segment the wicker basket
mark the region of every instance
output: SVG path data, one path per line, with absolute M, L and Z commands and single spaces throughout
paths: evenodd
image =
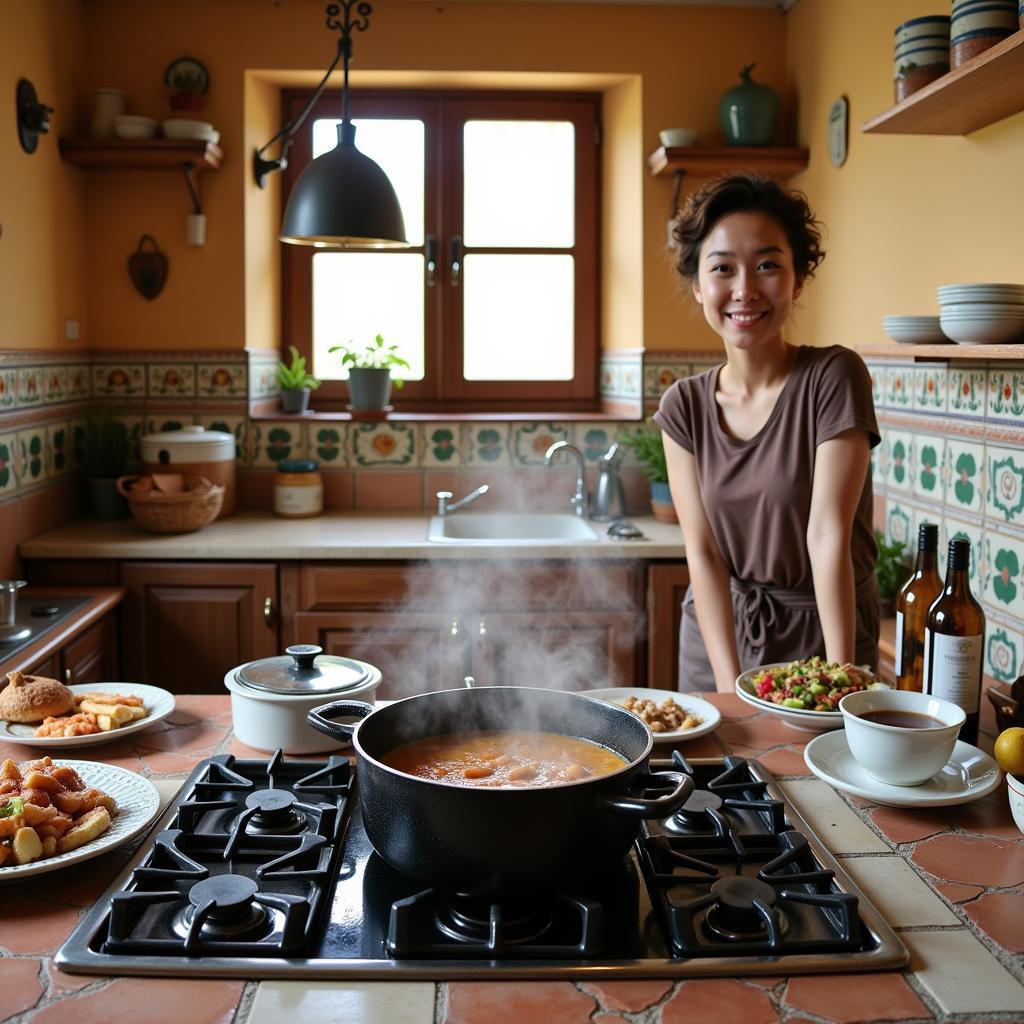
M 225 488 L 199 476 L 185 476 L 186 491 L 175 494 L 167 494 L 155 491 L 134 491 L 130 489 L 132 483 L 142 478 L 138 476 L 126 476 L 117 479 L 117 491 L 128 500 L 132 514 L 139 526 L 148 531 L 158 533 L 184 533 L 197 530 L 211 523 L 219 514 L 224 500 Z

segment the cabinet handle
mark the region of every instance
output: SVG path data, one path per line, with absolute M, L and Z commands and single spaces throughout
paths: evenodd
M 458 287 L 460 282 L 463 256 L 462 237 L 457 235 L 452 237 L 450 244 L 450 282 L 452 287 Z
M 485 620 L 481 618 L 478 624 L 478 630 L 479 636 L 484 637 L 487 635 L 487 628 Z
M 457 638 L 460 633 L 460 624 L 458 619 L 453 619 L 451 623 L 450 631 L 453 638 Z
M 68 668 L 66 668 L 64 673 L 65 677 L 65 682 L 70 684 L 72 680 L 72 671 Z
M 426 271 L 426 283 L 427 287 L 435 287 L 438 252 L 438 240 L 436 236 L 432 235 L 427 235 L 425 241 Z
M 272 628 L 273 626 L 274 615 L 273 606 L 273 599 L 269 596 L 265 598 L 263 613 L 265 623 L 268 628 Z

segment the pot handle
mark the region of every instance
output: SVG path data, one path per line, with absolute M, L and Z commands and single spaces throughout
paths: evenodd
M 673 791 L 653 798 L 622 796 L 606 798 L 602 803 L 606 810 L 652 819 L 666 817 L 678 810 L 689 799 L 694 787 L 694 781 L 691 775 L 674 771 L 646 772 L 640 779 L 656 780 L 664 779 L 675 784 Z
M 357 726 L 352 723 L 338 723 L 330 719 L 347 716 L 365 719 L 375 710 L 375 706 L 361 701 L 341 700 L 322 705 L 309 711 L 306 720 L 310 727 L 334 739 L 350 742 Z

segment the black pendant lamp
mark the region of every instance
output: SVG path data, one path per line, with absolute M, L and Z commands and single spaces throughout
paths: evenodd
M 337 147 L 313 160 L 300 175 L 293 188 L 287 204 L 279 237 L 282 242 L 325 248 L 403 248 L 409 245 L 398 198 L 388 177 L 379 165 L 355 147 L 356 130 L 349 117 L 349 67 L 352 51 L 352 30 L 366 31 L 372 8 L 371 3 L 354 0 L 341 0 L 326 6 L 327 28 L 339 31 L 338 52 L 310 100 L 297 117 L 254 155 L 254 169 L 257 185 L 262 188 L 267 173 L 287 167 L 287 154 L 296 133 L 321 95 L 339 60 L 343 61 L 343 108 Z M 263 155 L 270 146 L 283 139 L 281 154 L 278 160 L 267 160 Z M 352 21 L 353 7 L 359 16 L 359 21 Z M 337 19 L 343 8 L 344 21 Z

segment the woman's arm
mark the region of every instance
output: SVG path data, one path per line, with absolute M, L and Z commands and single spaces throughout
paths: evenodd
M 733 692 L 734 682 L 740 671 L 735 635 L 728 570 L 721 556 L 705 513 L 693 456 L 663 433 L 670 488 L 683 534 L 687 561 L 698 621 L 714 676 L 717 692 Z
M 856 619 L 855 584 L 851 551 L 852 526 L 865 484 L 869 462 L 869 442 L 864 430 L 853 428 L 817 445 L 810 510 L 806 537 L 819 616 L 828 660 L 842 664 L 854 661 Z

